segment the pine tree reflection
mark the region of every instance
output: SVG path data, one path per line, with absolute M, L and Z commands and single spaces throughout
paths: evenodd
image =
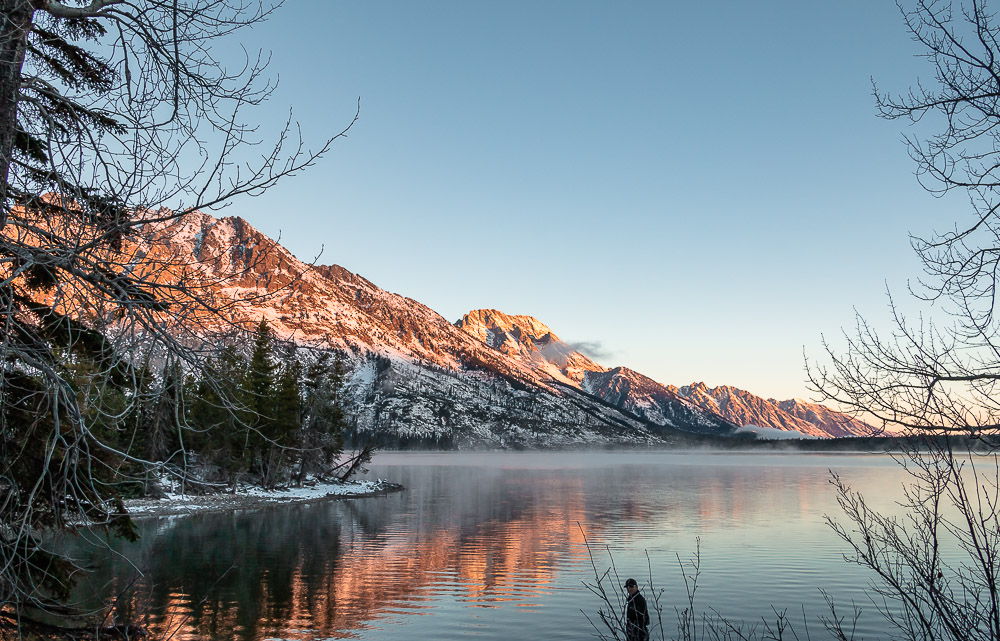
M 125 584 L 135 581 L 118 608 L 152 613 L 148 623 L 155 634 L 182 640 L 220 638 L 255 640 L 273 636 L 288 638 L 338 637 L 366 627 L 369 621 L 397 610 L 421 610 L 436 593 L 461 587 L 457 600 L 484 602 L 520 599 L 542 592 L 565 549 L 584 550 L 577 522 L 586 522 L 580 478 L 565 478 L 541 488 L 516 488 L 512 498 L 499 485 L 477 496 L 445 490 L 440 478 L 411 492 L 438 492 L 439 500 L 425 502 L 393 497 L 366 499 L 362 509 L 356 502 L 334 502 L 270 508 L 258 511 L 200 515 L 143 522 L 143 539 L 139 547 L 118 549 L 126 556 L 110 555 L 92 559 L 95 584 L 105 585 L 108 594 L 120 591 Z M 143 571 L 136 579 L 132 563 Z

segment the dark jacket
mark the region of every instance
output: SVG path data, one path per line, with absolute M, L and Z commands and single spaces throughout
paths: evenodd
M 626 634 L 628 639 L 632 639 L 643 640 L 647 638 L 647 630 L 650 620 L 645 598 L 638 591 L 635 595 L 628 598 L 625 605 L 625 612 Z

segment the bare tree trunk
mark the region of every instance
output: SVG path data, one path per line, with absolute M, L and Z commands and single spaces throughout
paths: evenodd
M 17 112 L 21 81 L 21 73 L 24 60 L 28 33 L 30 29 L 35 9 L 31 0 L 0 0 L 0 122 L 5 124 L 0 129 L 0 230 L 6 225 L 9 205 L 7 189 L 16 133 Z
M 340 481 L 347 481 L 350 477 L 363 468 L 364 465 L 370 462 L 377 449 L 379 449 L 380 444 L 375 436 L 369 436 L 367 440 L 363 443 L 356 444 L 357 448 L 353 454 L 346 460 L 333 467 L 330 471 L 331 473 L 346 468 L 346 470 L 337 476 Z

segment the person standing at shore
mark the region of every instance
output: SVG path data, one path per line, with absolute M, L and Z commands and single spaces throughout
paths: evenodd
M 639 592 L 636 580 L 628 577 L 624 585 L 628 596 L 625 605 L 625 625 L 626 641 L 647 641 L 648 637 L 649 614 L 645 598 Z

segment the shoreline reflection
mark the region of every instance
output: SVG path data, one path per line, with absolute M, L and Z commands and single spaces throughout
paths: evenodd
M 448 455 L 408 457 L 402 454 L 379 458 L 369 474 L 402 483 L 408 490 L 382 497 L 269 507 L 259 510 L 140 521 L 141 542 L 115 547 L 116 554 L 79 547 L 97 570 L 80 594 L 124 594 L 118 606 L 122 612 L 150 612 L 146 625 L 154 634 L 181 640 L 377 638 L 387 627 L 405 625 L 411 639 L 455 635 L 468 628 L 487 638 L 510 638 L 510 630 L 527 624 L 535 630 L 590 632 L 579 610 L 590 562 L 583 534 L 596 552 L 608 545 L 625 570 L 646 573 L 642 550 L 649 550 L 672 572 L 676 550 L 686 555 L 696 536 L 711 538 L 714 553 L 731 548 L 719 558 L 748 571 L 756 561 L 738 555 L 758 534 L 778 541 L 814 540 L 823 510 L 831 505 L 825 465 L 775 465 L 764 459 L 753 465 L 724 458 L 691 456 L 680 462 L 613 454 L 596 465 L 581 457 L 549 457 L 549 468 L 531 458 L 496 456 L 491 466 L 473 458 L 469 466 Z M 883 478 L 888 466 L 861 462 L 859 478 Z

